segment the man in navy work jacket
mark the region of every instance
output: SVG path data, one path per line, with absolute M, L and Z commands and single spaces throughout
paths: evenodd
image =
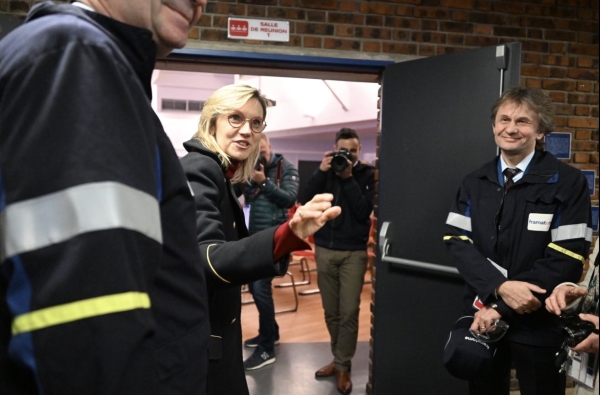
M 466 314 L 475 316 L 471 331 L 483 335 L 499 317 L 511 326 L 499 343 L 492 367 L 482 376 L 470 381 L 470 395 L 508 395 L 511 361 L 516 368 L 521 395 L 556 395 L 565 393 L 565 377 L 555 365 L 555 355 L 563 340 L 558 318 L 541 307 L 553 289 L 562 282 L 579 282 L 592 237 L 590 200 L 587 181 L 579 170 L 561 162 L 548 153 L 536 149 L 536 143 L 553 130 L 554 109 L 551 100 L 538 89 L 517 87 L 506 91 L 492 107 L 492 122 L 495 141 L 500 150 L 500 156 L 465 177 L 447 220 L 447 233 L 444 239 L 457 268 L 467 283 L 463 301 Z
M 355 130 L 343 127 L 335 136 L 334 152 L 326 152 L 320 166 L 312 175 L 308 181 L 302 196 L 302 204 L 308 201 L 316 194 L 326 192 L 334 194 L 333 204 L 342 208 L 341 215 L 325 224 L 314 236 L 318 283 L 325 315 L 325 320 L 331 340 L 331 350 L 334 360 L 314 373 L 317 378 L 335 376 L 339 393 L 348 394 L 352 389 L 352 382 L 350 376 L 351 362 L 356 350 L 357 343 L 360 300 L 367 263 L 367 245 L 371 221 L 370 216 L 373 209 L 375 190 L 375 167 L 358 160 L 361 148 L 360 139 Z
M 200 258 L 195 237 L 195 203 L 174 150 L 150 104 L 152 71 L 157 57 L 165 57 L 173 48 L 185 46 L 189 28 L 199 20 L 205 0 L 84 0 L 70 4 L 41 3 L 32 8 L 24 24 L 0 40 L 0 394 L 33 394 L 205 394 L 209 327 L 204 274 L 198 264 Z

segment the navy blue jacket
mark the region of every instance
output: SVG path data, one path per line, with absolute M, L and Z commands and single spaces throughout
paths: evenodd
M 44 3 L 33 8 L 25 23 L 0 40 L 0 394 L 33 394 L 205 394 L 209 329 L 206 286 L 195 239 L 194 202 L 174 149 L 150 105 L 150 86 L 156 51 L 152 33 L 67 4 Z
M 564 282 L 578 282 L 581 276 L 585 259 L 589 251 L 592 233 L 591 226 L 591 210 L 588 184 L 580 170 L 559 161 L 548 152 L 536 151 L 522 178 L 505 193 L 498 157 L 464 178 L 447 220 L 447 233 L 444 239 L 458 269 L 466 281 L 464 301 L 465 313 L 471 315 L 476 311 L 472 306 L 477 294 L 484 304 L 496 302 L 494 290 L 508 279 L 529 282 L 547 290 L 546 294 L 535 294 L 543 304 L 557 284 Z M 509 339 L 526 344 L 545 346 L 556 346 L 561 344 L 561 334 L 558 325 L 558 318 L 541 308 L 530 314 L 518 315 L 501 298 L 497 303 L 499 312 L 511 325 L 508 333 Z M 490 260 L 507 270 L 507 279 L 488 261 Z M 502 214 L 498 214 L 502 205 Z

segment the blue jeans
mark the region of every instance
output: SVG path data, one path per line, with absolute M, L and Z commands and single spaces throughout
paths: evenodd
M 279 328 L 275 319 L 275 312 L 272 291 L 272 283 L 273 277 L 269 277 L 248 284 L 249 291 L 252 295 L 259 314 L 259 327 L 258 346 L 268 352 L 273 352 L 275 341 L 279 339 Z

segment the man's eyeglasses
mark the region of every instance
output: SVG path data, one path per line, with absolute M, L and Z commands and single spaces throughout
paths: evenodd
M 267 126 L 265 121 L 259 118 L 246 119 L 242 113 L 238 112 L 232 112 L 231 114 L 227 115 L 227 119 L 230 125 L 235 128 L 241 128 L 245 122 L 248 122 L 250 127 L 251 131 L 255 133 L 261 133 Z
M 492 324 L 485 333 L 478 334 L 471 331 L 471 334 L 477 339 L 485 343 L 491 343 L 496 342 L 503 338 L 509 328 L 509 324 L 504 321 L 500 319 L 496 319 Z

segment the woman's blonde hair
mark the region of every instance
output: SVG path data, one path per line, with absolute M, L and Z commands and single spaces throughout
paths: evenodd
M 232 84 L 220 88 L 213 93 L 205 103 L 202 110 L 197 132 L 191 137 L 198 140 L 207 148 L 217 154 L 223 166 L 229 168 L 232 162 L 228 155 L 220 148 L 215 137 L 211 132 L 211 128 L 216 130 L 216 121 L 219 116 L 228 114 L 243 107 L 251 98 L 256 98 L 262 107 L 263 111 L 263 119 L 266 118 L 266 114 L 268 103 L 268 99 L 261 95 L 258 89 L 244 84 Z M 260 144 L 256 144 L 248 158 L 240 163 L 238 168 L 232 179 L 232 183 L 238 183 L 248 180 L 257 161 L 260 151 Z

